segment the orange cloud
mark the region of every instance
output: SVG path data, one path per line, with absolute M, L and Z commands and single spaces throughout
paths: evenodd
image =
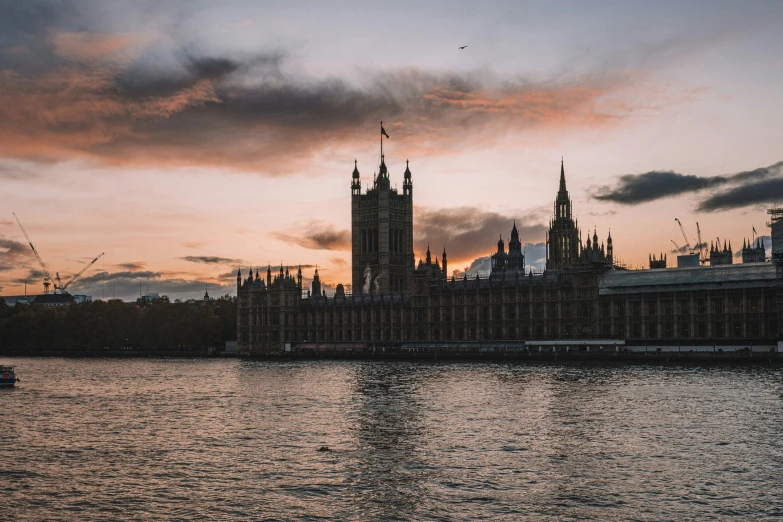
M 115 34 L 82 32 L 55 32 L 50 38 L 55 52 L 66 59 L 89 62 L 124 59 L 130 58 L 135 51 L 149 39 L 145 35 L 126 33 Z
M 426 154 L 459 148 L 463 143 L 491 142 L 502 134 L 547 128 L 592 128 L 616 124 L 633 106 L 606 103 L 613 94 L 633 83 L 632 75 L 602 78 L 582 77 L 566 82 L 499 82 L 483 74 L 441 75 L 413 69 L 376 74 L 362 85 L 351 85 L 341 80 L 299 81 L 282 75 L 283 56 L 271 54 L 240 62 L 226 58 L 186 58 L 179 70 L 137 69 L 109 58 L 121 55 L 140 41 L 141 36 L 58 32 L 51 40 L 57 55 L 70 58 L 45 73 L 0 72 L 0 122 L 0 156 L 53 161 L 82 157 L 113 164 L 194 166 L 227 166 L 272 175 L 284 175 L 302 168 L 317 152 L 345 150 L 366 139 L 367 128 L 383 118 L 401 150 Z

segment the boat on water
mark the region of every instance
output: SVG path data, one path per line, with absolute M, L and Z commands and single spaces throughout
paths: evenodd
M 5 365 L 0 365 L 0 388 L 5 388 L 14 387 L 15 383 L 19 381 L 15 374 L 14 367 Z

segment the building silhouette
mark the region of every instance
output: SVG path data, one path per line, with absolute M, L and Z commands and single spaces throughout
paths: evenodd
M 237 273 L 238 317 L 238 351 L 245 355 L 335 349 L 354 351 L 439 349 L 458 350 L 470 343 L 511 346 L 539 341 L 622 339 L 643 346 L 653 343 L 775 343 L 778 335 L 778 287 L 783 288 L 776 264 L 763 262 L 763 243 L 743 247 L 743 264 L 733 265 L 730 244 L 711 246 L 710 265 L 666 269 L 666 254 L 648 259 L 652 270 L 627 270 L 616 264 L 611 234 L 601 243 L 595 229 L 583 244 L 567 190 L 563 161 L 552 219 L 546 236 L 547 252 L 545 273 L 525 272 L 525 262 L 515 221 L 512 227 L 507 251 L 501 236 L 488 276 L 448 275 L 446 247 L 439 260 L 428 247 L 424 258 L 414 262 L 411 172 L 406 161 L 402 195 L 392 188 L 383 155 L 371 188 L 362 193 L 358 167 L 355 161 L 351 187 L 352 239 L 352 291 L 348 294 L 340 284 L 332 296 L 327 296 L 316 269 L 310 291 L 304 287 L 300 268 L 295 275 L 281 264 L 274 278 L 269 265 L 265 281 L 257 272 Z M 773 246 L 777 232 L 783 245 L 783 227 L 773 228 Z
M 402 195 L 392 186 L 383 154 L 378 172 L 373 181 L 373 186 L 362 193 L 359 170 L 356 160 L 352 176 L 351 216 L 352 220 L 352 287 L 355 292 L 359 291 L 379 293 L 407 290 L 414 267 L 413 236 L 413 188 L 409 166 L 407 160 L 404 174 Z
M 754 263 L 765 262 L 766 258 L 766 249 L 762 238 L 757 238 L 754 246 L 754 244 L 746 239 L 743 242 L 743 247 L 741 251 L 742 261 L 743 264 L 748 263 Z
M 504 243 L 501 236 L 498 242 L 498 249 L 496 253 L 491 256 L 491 274 L 494 276 L 525 274 L 525 258 L 522 251 L 522 247 L 515 221 L 511 232 L 507 254 L 504 247 Z

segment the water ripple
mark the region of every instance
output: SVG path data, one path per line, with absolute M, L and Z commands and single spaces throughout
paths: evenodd
M 783 516 L 783 504 L 774 486 L 783 479 L 783 391 L 780 370 L 768 368 L 519 366 L 504 364 L 407 364 L 350 362 L 303 362 L 269 363 L 228 360 L 76 360 L 19 358 L 12 361 L 23 381 L 17 389 L 0 391 L 0 496 L 5 510 L 18 520 L 108 519 L 447 520 L 762 520 Z

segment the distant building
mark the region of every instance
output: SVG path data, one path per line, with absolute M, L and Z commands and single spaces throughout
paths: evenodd
M 660 255 L 657 259 L 655 255 L 649 255 L 649 269 L 663 269 L 667 268 L 667 261 L 666 254 L 660 252 Z
M 515 220 L 510 235 L 508 254 L 505 251 L 502 236 L 498 242 L 498 249 L 496 253 L 491 256 L 491 272 L 492 276 L 525 274 L 525 260 Z M 444 260 L 446 254 L 444 249 Z
M 15 306 L 18 304 L 36 304 L 46 306 L 63 306 L 75 303 L 88 302 L 92 301 L 92 296 L 82 295 L 73 295 L 66 293 L 52 293 L 48 294 L 43 294 L 35 296 L 2 296 L 8 306 Z
M 725 239 L 722 250 L 719 243 L 711 243 L 709 254 L 710 265 L 713 266 L 733 264 L 733 254 L 730 241 L 727 245 Z
M 145 306 L 155 301 L 160 299 L 168 301 L 168 296 L 161 296 L 157 293 L 148 293 L 143 295 L 136 299 L 135 303 L 139 306 Z
M 30 295 L 31 296 L 24 295 L 20 296 L 2 296 L 8 306 L 15 306 L 18 304 L 23 305 L 27 305 L 32 304 L 36 296 Z
M 73 304 L 76 300 L 73 295 L 67 293 L 61 294 L 49 293 L 51 294 L 42 294 L 35 297 L 34 304 L 46 306 L 61 306 Z
M 754 246 L 751 241 L 745 240 L 743 242 L 743 247 L 741 251 L 742 261 L 743 264 L 748 263 L 766 262 L 766 249 L 762 238 L 757 238 Z
M 677 267 L 680 268 L 692 267 L 696 267 L 700 266 L 700 253 L 690 253 L 688 254 L 682 254 L 677 256 Z

